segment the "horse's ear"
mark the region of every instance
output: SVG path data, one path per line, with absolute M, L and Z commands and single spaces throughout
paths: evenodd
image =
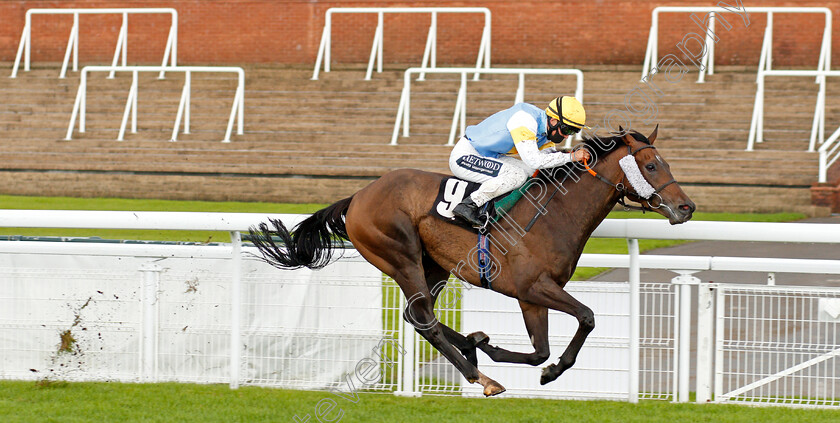
M 629 146 L 630 145 L 635 141 L 628 131 L 625 132 L 623 128 L 619 125 L 619 133 L 622 134 L 621 137 L 622 141 Z
M 657 136 L 658 132 L 658 128 L 659 124 L 658 123 L 649 137 L 648 135 L 648 139 L 651 145 L 653 144 Z

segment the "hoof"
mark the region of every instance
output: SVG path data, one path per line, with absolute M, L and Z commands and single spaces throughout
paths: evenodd
M 485 332 L 476 332 L 469 334 L 466 338 L 472 345 L 477 346 L 485 344 L 489 342 L 489 336 L 484 333 Z
M 494 384 L 490 386 L 485 386 L 483 392 L 486 397 L 494 396 L 502 393 L 506 391 L 504 387 L 497 383 Z
M 550 382 L 556 379 L 558 375 L 554 374 L 554 370 L 556 367 L 555 363 L 544 368 L 541 375 L 540 382 L 541 385 L 545 385 Z
M 478 382 L 484 387 L 483 392 L 486 397 L 494 396 L 503 393 L 506 389 L 500 384 L 494 380 L 479 372 L 479 377 Z

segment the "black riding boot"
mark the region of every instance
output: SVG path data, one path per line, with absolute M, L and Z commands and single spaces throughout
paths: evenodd
M 476 227 L 481 227 L 485 223 L 481 217 L 478 207 L 474 202 L 471 197 L 467 196 L 467 198 L 457 205 L 453 210 L 453 214 L 461 218 Z

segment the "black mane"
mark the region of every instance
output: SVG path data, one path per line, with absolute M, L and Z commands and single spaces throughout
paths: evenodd
M 618 133 L 612 133 L 608 136 L 600 136 L 596 134 L 588 135 L 583 135 L 583 141 L 574 146 L 572 150 L 566 149 L 562 151 L 570 152 L 577 148 L 587 148 L 595 159 L 588 162 L 591 166 L 599 160 L 611 153 L 621 148 L 626 148 L 626 145 L 622 139 L 622 135 Z M 554 175 L 554 178 L 561 181 L 570 175 L 579 175 L 586 171 L 581 163 L 575 162 L 571 162 L 564 165 L 551 169 L 544 169 L 540 170 L 539 175 L 544 178 L 548 178 Z M 650 146 L 650 142 L 647 137 L 635 130 L 627 132 L 637 141 Z

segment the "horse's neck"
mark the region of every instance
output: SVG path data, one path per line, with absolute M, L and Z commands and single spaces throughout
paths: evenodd
M 558 195 L 547 207 L 546 223 L 555 228 L 561 228 L 564 233 L 574 234 L 573 245 L 579 246 L 578 250 L 582 251 L 585 242 L 613 208 L 617 202 L 619 194 L 614 187 L 583 171 L 578 181 L 568 180 L 563 186 L 569 191 L 564 195 Z M 620 169 L 615 158 L 610 155 L 603 158 L 603 165 L 599 167 L 598 171 L 602 176 L 611 181 L 616 182 L 620 173 Z M 567 240 L 564 245 L 569 245 Z

